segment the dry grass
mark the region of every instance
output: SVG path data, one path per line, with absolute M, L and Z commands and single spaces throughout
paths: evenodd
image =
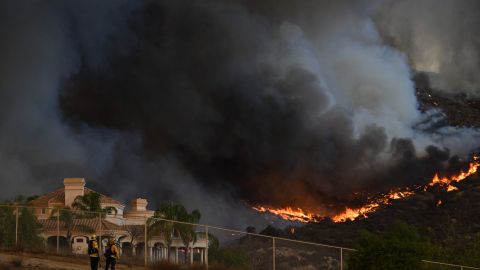
M 21 258 L 15 258 L 11 260 L 11 265 L 14 267 L 21 267 L 22 265 L 23 259 Z

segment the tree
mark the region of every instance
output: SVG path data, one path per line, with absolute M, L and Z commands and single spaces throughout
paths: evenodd
M 79 223 L 75 224 L 74 219 L 88 219 L 97 218 L 99 213 L 100 213 L 102 217 L 105 217 L 107 213 L 112 212 L 112 211 L 116 213 L 117 209 L 113 207 L 106 207 L 102 208 L 100 199 L 101 195 L 95 192 L 91 192 L 81 196 L 77 196 L 72 204 L 72 208 L 68 207 L 61 208 L 57 208 L 52 211 L 50 218 L 54 219 L 58 218 L 63 224 L 63 226 L 66 232 L 66 239 L 70 249 L 71 247 L 71 240 L 74 227 L 79 230 L 87 233 L 91 233 L 95 232 L 95 228 Z
M 18 227 L 17 236 L 18 244 L 17 248 L 24 248 L 32 250 L 36 250 L 43 249 L 44 245 L 44 241 L 42 237 L 40 237 L 41 230 L 41 226 L 36 217 L 32 208 L 21 206 L 29 202 L 32 197 L 27 198 L 19 194 L 13 201 L 4 201 L 5 205 L 0 206 L 0 246 L 6 248 L 14 247 L 15 243 L 16 232 L 15 228 L 17 221 L 17 213 L 18 215 Z
M 10 206 L 0 206 L 0 246 L 3 248 L 8 248 L 13 247 L 13 246 L 15 242 L 15 217 L 14 208 Z
M 190 243 L 196 241 L 196 234 L 194 225 L 171 222 L 166 220 L 178 221 L 192 223 L 198 223 L 201 216 L 199 211 L 195 210 L 189 213 L 184 206 L 171 202 L 162 202 L 154 215 L 153 219 L 149 220 L 148 231 L 150 235 L 155 235 L 159 233 L 163 234 L 165 242 L 167 246 L 167 255 L 170 260 L 170 249 L 174 235 L 181 237 L 184 244 L 188 250 Z M 155 218 L 167 219 L 165 220 L 155 220 Z M 185 255 L 187 257 L 187 251 Z
M 102 208 L 101 203 L 101 199 L 100 201 L 101 195 L 95 192 L 91 192 L 81 196 L 77 196 L 72 204 L 72 208 L 79 211 L 84 212 L 81 214 L 87 217 L 97 217 L 98 213 L 102 213 L 102 217 L 111 212 L 117 213 L 117 208 L 109 206 Z
M 20 244 L 21 242 L 22 247 L 31 250 L 39 250 L 43 248 L 45 244 L 43 239 L 40 235 L 42 227 L 34 214 L 34 210 L 26 207 L 22 207 L 19 211 L 18 230 L 18 240 Z
M 197 233 L 194 226 L 195 225 L 183 223 L 178 223 L 178 230 L 183 243 L 186 248 L 185 257 L 185 261 L 189 260 L 188 259 L 188 252 L 190 252 L 191 259 L 193 257 L 193 246 L 196 241 L 197 239 Z M 183 222 L 192 223 L 198 223 L 201 217 L 200 211 L 195 210 L 190 213 L 187 212 L 185 208 L 183 208 L 179 216 L 179 221 Z M 190 248 L 191 243 L 192 247 Z M 189 262 L 192 263 L 192 261 Z
M 429 248 L 429 244 L 420 236 L 415 227 L 400 223 L 392 230 L 384 235 L 376 234 L 366 231 L 362 232 L 360 239 L 358 243 L 357 251 L 352 253 L 348 260 L 348 270 L 354 270 L 360 269 L 363 270 L 407 270 L 426 269 L 422 259 L 426 259 Z
M 77 218 L 77 214 L 68 207 L 63 208 L 56 208 L 52 210 L 51 214 L 50 219 L 57 219 L 62 223 L 64 228 L 66 232 L 66 238 L 68 245 L 69 252 L 71 252 L 71 247 L 73 230 L 75 226 L 79 230 L 89 233 L 94 232 L 94 229 L 88 226 L 79 224 L 75 225 L 75 219 Z M 81 219 L 84 217 L 80 215 Z
M 143 226 L 139 225 L 124 225 L 124 227 L 127 233 L 130 238 L 130 246 L 133 247 L 133 243 L 138 239 L 144 234 Z

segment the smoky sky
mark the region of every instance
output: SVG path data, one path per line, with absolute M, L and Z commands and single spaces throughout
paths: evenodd
M 380 30 L 386 41 L 408 54 L 411 64 L 416 69 L 432 73 L 431 78 L 434 87 L 446 94 L 466 94 L 472 97 L 478 98 L 480 94 L 480 80 L 478 75 L 480 71 L 480 55 L 479 51 L 480 45 L 480 30 L 478 26 L 480 22 L 480 2 L 471 0 L 454 1 L 450 0 L 440 2 L 431 0 L 422 1 L 384 1 L 381 6 L 382 12 L 378 13 L 376 17 Z
M 476 147 L 477 130 L 453 127 L 426 129 L 431 124 L 428 113 L 419 112 L 412 79 L 417 47 L 406 46 L 412 39 L 408 23 L 403 31 L 409 36 L 407 41 L 396 35 L 399 26 L 381 17 L 392 12 L 401 13 L 402 7 L 369 1 L 193 1 L 186 0 L 81 2 L 76 1 L 5 1 L 0 4 L 0 109 L 0 177 L 3 188 L 2 197 L 46 192 L 59 185 L 64 177 L 85 176 L 89 186 L 126 200 L 135 196 L 146 196 L 153 205 L 162 200 L 175 200 L 191 208 L 200 208 L 206 220 L 238 225 L 255 222 L 245 204 L 293 205 L 316 210 L 321 214 L 330 214 L 351 203 L 355 194 L 424 183 L 437 171 L 445 172 L 462 167 L 469 152 Z M 470 74 L 456 69 L 455 82 L 468 82 Z M 478 66 L 460 63 L 456 68 L 473 72 Z M 452 89 L 473 93 L 476 85 L 469 82 L 470 87 Z M 470 24 L 458 24 L 465 31 L 475 31 Z M 454 55 L 458 47 L 447 48 Z

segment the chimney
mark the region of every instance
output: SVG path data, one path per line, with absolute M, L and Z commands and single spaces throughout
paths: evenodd
M 65 206 L 71 207 L 71 205 L 74 201 L 77 196 L 83 196 L 84 194 L 85 180 L 84 178 L 64 178 L 64 184 L 65 202 Z
M 141 198 L 137 198 L 131 201 L 132 210 L 138 212 L 144 211 L 148 210 L 146 208 L 148 203 L 146 199 Z

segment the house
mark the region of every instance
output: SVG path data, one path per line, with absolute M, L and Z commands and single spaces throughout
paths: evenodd
M 64 186 L 51 192 L 39 197 L 31 202 L 34 208 L 34 213 L 42 226 L 42 235 L 50 248 L 60 250 L 67 250 L 69 244 L 75 254 L 87 254 L 88 239 L 93 232 L 101 239 L 101 247 L 105 248 L 108 239 L 114 239 L 118 244 L 122 253 L 126 255 L 144 257 L 146 219 L 153 217 L 154 211 L 148 209 L 148 200 L 141 198 L 132 199 L 129 208 L 119 201 L 100 193 L 100 203 L 102 208 L 110 207 L 116 210 L 103 215 L 99 213 L 94 213 L 75 217 L 71 223 L 64 224 L 58 217 L 58 209 L 63 209 L 71 206 L 77 196 L 82 196 L 96 191 L 85 186 L 85 178 L 65 178 L 63 182 Z M 170 261 L 179 262 L 179 253 L 185 253 L 189 249 L 190 261 L 192 261 L 195 253 L 202 263 L 205 257 L 206 241 L 205 234 L 199 233 L 197 239 L 194 243 L 190 243 L 188 249 L 183 243 L 181 237 L 173 236 L 169 252 L 162 233 L 147 236 L 147 257 L 150 261 L 165 260 L 170 253 Z

